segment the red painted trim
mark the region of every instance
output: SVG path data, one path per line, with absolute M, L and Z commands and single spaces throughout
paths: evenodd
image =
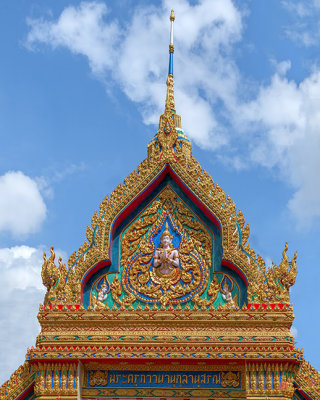
M 184 182 L 175 173 L 167 163 L 168 170 L 170 175 L 178 185 L 184 192 L 201 210 L 212 222 L 216 225 L 220 232 L 222 231 L 220 222 L 219 222 L 217 218 L 194 194 Z
M 110 242 L 110 253 L 109 258 L 112 259 L 112 248 L 113 232 L 120 224 L 131 212 L 135 208 L 152 192 L 154 188 L 158 186 L 164 179 L 167 174 L 169 174 L 184 192 L 201 210 L 218 228 L 221 233 L 221 226 L 218 220 L 215 216 L 193 193 L 189 188 L 175 173 L 171 168 L 169 164 L 168 163 L 153 181 L 134 199 L 129 204 L 116 218 L 112 224 Z
M 305 400 L 312 400 L 312 398 L 307 395 L 297 384 L 297 383 L 294 382 L 294 386 L 295 388 L 299 393 Z
M 222 259 L 221 264 L 233 270 L 241 277 L 245 284 L 247 288 L 248 286 L 248 281 L 246 277 L 240 268 L 238 267 L 234 264 L 227 260 Z
M 160 360 L 154 359 L 130 359 L 130 365 L 142 365 L 151 362 L 155 365 L 167 365 L 174 364 L 178 361 L 180 366 L 199 365 L 199 359 L 187 359 L 172 359 L 168 360 L 164 359 Z M 207 365 L 215 365 L 219 364 L 228 365 L 228 364 L 235 365 L 235 360 L 238 365 L 244 365 L 247 360 L 237 360 L 215 359 L 206 360 L 201 358 L 201 363 L 205 363 Z M 95 362 L 101 362 L 109 364 L 112 363 L 115 367 L 119 364 L 123 363 L 123 361 L 128 361 L 128 359 L 94 359 Z M 86 364 L 92 362 L 92 359 L 81 359 L 81 363 Z M 146 368 L 150 368 L 149 364 Z M 201 369 L 201 366 L 198 367 Z
M 198 207 L 218 229 L 222 232 L 221 224 L 217 218 L 198 198 L 173 170 L 168 163 L 163 169 L 151 183 L 128 204 L 128 205 L 115 219 L 112 224 L 111 228 L 109 252 L 109 260 L 102 261 L 94 266 L 88 271 L 86 273 L 81 282 L 81 301 L 83 296 L 83 290 L 85 285 L 90 278 L 96 271 L 104 266 L 111 264 L 112 254 L 112 247 L 114 231 L 135 208 L 159 185 L 168 174 L 172 177 L 179 187 Z M 222 262 L 224 266 L 230 268 L 240 275 L 246 286 L 248 286 L 248 281 L 241 269 L 227 260 L 223 260 Z
M 277 303 L 266 304 L 264 303 L 248 303 L 248 309 L 252 309 L 257 310 L 262 307 L 264 311 L 269 305 L 273 311 L 276 305 L 278 306 L 281 311 L 286 304 L 287 309 L 290 305 L 289 304 Z
M 92 267 L 87 271 L 83 278 L 81 282 L 81 302 L 82 304 L 83 296 L 83 291 L 86 284 L 92 275 L 101 268 L 105 267 L 103 266 L 107 266 L 111 265 L 111 261 L 109 260 L 103 260 Z
M 77 312 L 80 308 L 81 304 L 45 304 L 47 305 L 42 305 L 42 307 L 43 311 L 47 311 L 49 307 L 49 310 L 58 310 L 62 311 L 65 306 L 69 311 L 73 306 L 74 309 L 74 306 Z
M 15 399 L 18 400 L 23 400 L 30 394 L 34 387 L 34 382 L 32 382 L 23 393 L 22 393 Z

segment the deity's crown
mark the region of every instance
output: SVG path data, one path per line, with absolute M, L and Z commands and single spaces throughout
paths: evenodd
M 161 240 L 164 236 L 169 236 L 172 241 L 173 236 L 170 233 L 169 229 L 168 222 L 166 222 L 165 230 L 163 232 L 161 236 Z
M 228 289 L 226 290 L 230 291 L 230 287 L 226 279 L 223 285 L 223 289 Z
M 107 285 L 106 280 L 104 280 L 101 286 L 101 289 L 106 288 L 107 288 Z

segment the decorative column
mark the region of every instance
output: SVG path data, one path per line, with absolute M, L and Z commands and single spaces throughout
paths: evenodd
M 297 364 L 276 362 L 272 363 L 268 363 L 248 363 L 246 366 L 246 385 L 247 399 L 254 400 L 281 400 L 286 399 L 291 400 L 294 392 L 293 379 L 298 370 L 299 366 Z

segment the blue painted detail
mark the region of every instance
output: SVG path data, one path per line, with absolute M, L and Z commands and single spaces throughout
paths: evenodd
M 59 380 L 59 389 L 61 389 L 61 375 L 62 373 L 60 369 Z
M 134 387 L 144 387 L 148 388 L 152 387 L 167 388 L 173 388 L 177 387 L 182 388 L 206 388 L 224 388 L 222 385 L 221 374 L 225 371 L 206 371 L 206 374 L 202 371 L 151 371 L 125 371 L 111 370 L 108 374 L 108 379 L 106 385 L 95 385 L 91 387 L 127 388 Z M 232 388 L 232 390 L 241 389 L 241 376 L 239 371 L 231 371 L 239 375 L 238 385 Z M 90 371 L 89 373 L 88 385 L 90 388 L 90 374 L 97 371 Z
M 31 390 L 29 394 L 25 395 L 25 394 L 30 388 L 30 386 L 34 383 L 30 383 L 32 384 L 28 386 L 15 400 L 31 400 L 35 399 L 34 394 L 34 389 Z
M 168 74 L 174 75 L 173 74 L 173 53 L 169 53 L 169 69 Z
M 203 212 L 183 191 L 168 173 L 163 179 L 145 199 L 120 223 L 118 227 L 114 229 L 112 244 L 112 256 L 111 265 L 102 267 L 92 275 L 86 284 L 83 290 L 83 304 L 86 309 L 89 305 L 90 299 L 90 293 L 92 286 L 99 278 L 106 274 L 110 277 L 115 276 L 111 273 L 120 271 L 119 259 L 121 259 L 119 254 L 120 250 L 120 237 L 123 231 L 159 194 L 163 190 L 165 186 L 169 185 L 177 194 L 180 198 L 192 211 L 208 228 L 214 236 L 214 268 L 209 268 L 209 281 L 212 281 L 214 272 L 218 272 L 228 274 L 228 276 L 236 282 L 240 290 L 239 296 L 241 308 L 246 301 L 247 295 L 247 289 L 241 277 L 233 270 L 221 264 L 222 256 L 222 242 L 221 233 L 219 229 Z M 170 229 L 171 231 L 172 226 L 170 224 Z
M 272 389 L 274 389 L 274 373 L 272 373 Z

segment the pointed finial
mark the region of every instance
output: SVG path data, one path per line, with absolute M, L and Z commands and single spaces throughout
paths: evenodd
M 173 55 L 174 51 L 173 36 L 173 25 L 175 18 L 174 11 L 171 9 L 170 19 L 171 25 L 169 51 L 169 69 L 166 83 L 167 89 L 164 113 L 160 116 L 158 132 L 153 139 L 148 145 L 148 160 L 153 163 L 155 159 L 164 160 L 173 160 L 177 161 L 176 155 L 185 161 L 189 160 L 192 154 L 192 149 L 191 144 L 181 128 L 181 116 L 177 114 L 175 108 L 174 91 L 173 68 Z M 169 231 L 168 223 L 166 225 L 165 231 Z M 179 142 L 179 146 L 175 145 Z
M 169 70 L 168 74 L 171 75 L 169 74 L 173 75 L 173 55 L 174 51 L 173 36 L 173 23 L 175 19 L 175 17 L 173 9 L 172 8 L 170 17 L 171 25 L 170 35 L 169 54 Z
M 175 19 L 174 12 L 172 8 L 170 16 L 171 26 L 170 34 L 169 55 L 169 68 L 167 80 L 166 85 L 167 83 L 167 92 L 165 106 L 165 114 L 172 116 L 173 121 L 176 126 L 181 127 L 181 120 L 180 116 L 176 114 L 175 107 L 174 95 L 173 78 L 173 55 L 174 51 L 173 36 L 173 23 Z

